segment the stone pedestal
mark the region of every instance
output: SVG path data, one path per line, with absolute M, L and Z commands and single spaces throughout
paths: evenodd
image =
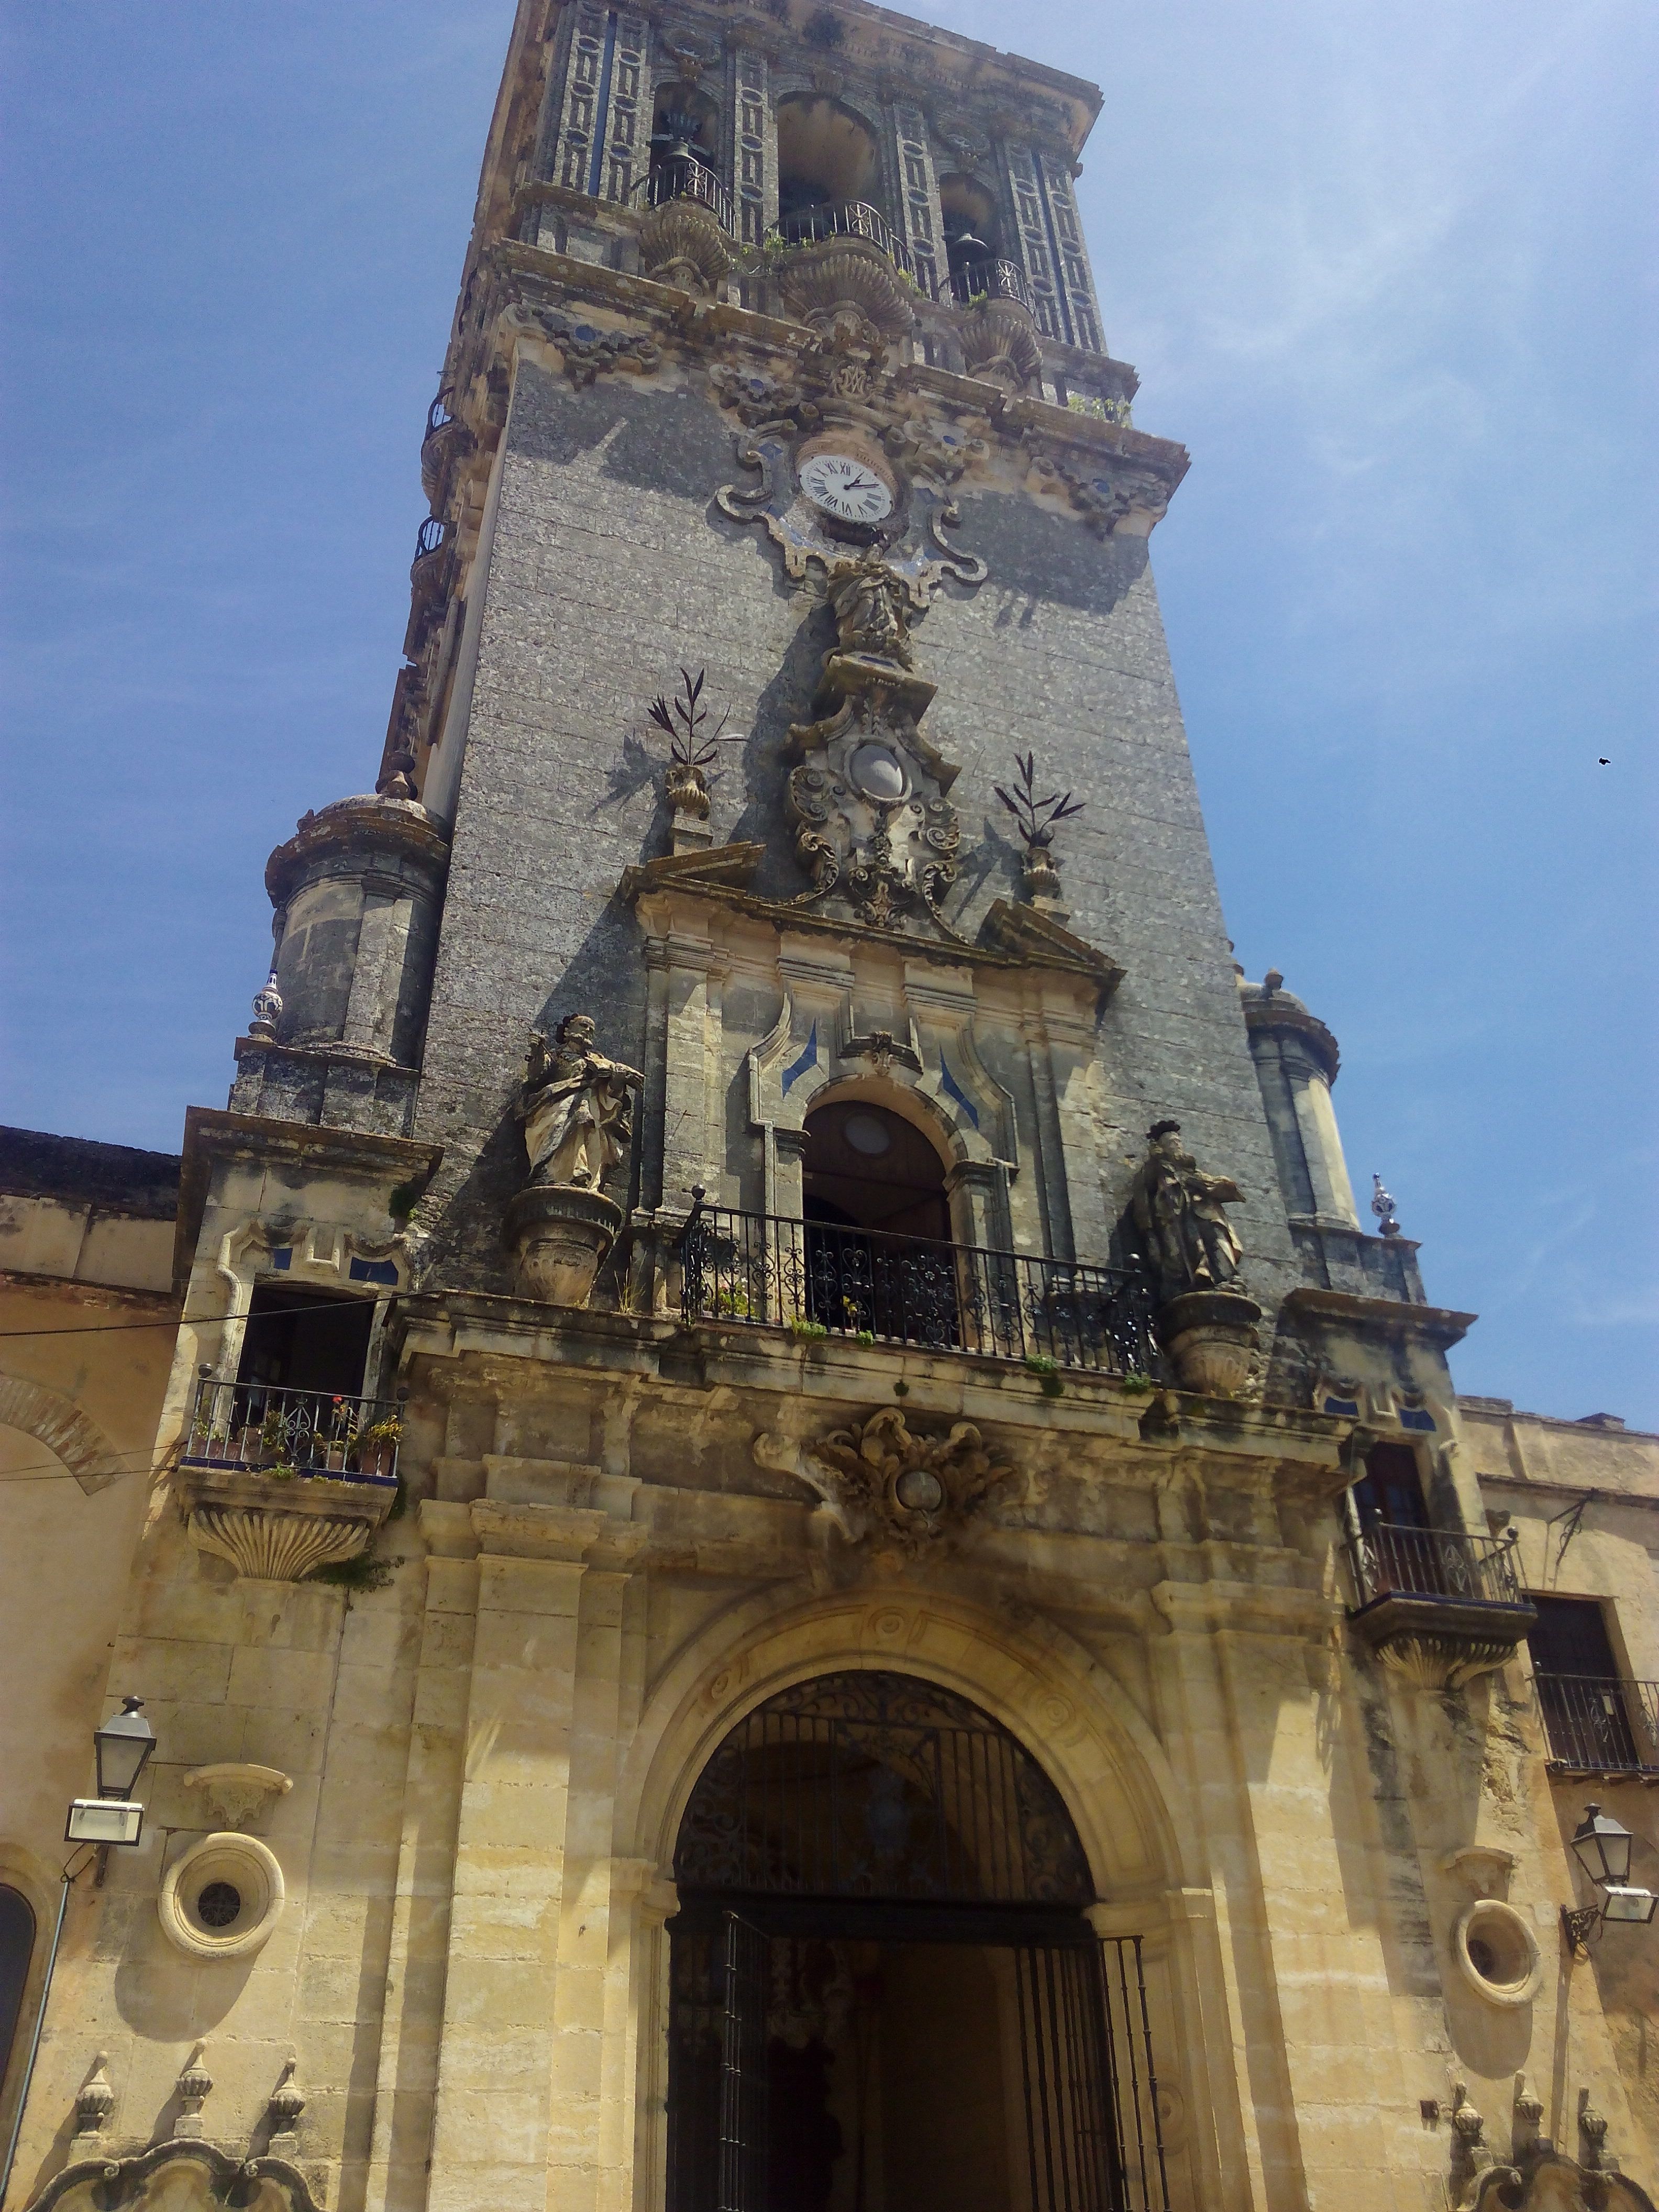
M 1158 1317 L 1158 1334 L 1175 1368 L 1179 1388 L 1205 1395 L 1224 1397 L 1242 1395 L 1251 1381 L 1261 1309 L 1251 1297 L 1234 1290 L 1200 1290 L 1183 1294 L 1165 1304 Z
M 586 1305 L 597 1271 L 611 1249 L 623 1224 L 622 1209 L 599 1192 L 571 1187 L 531 1185 L 517 1194 L 507 1210 L 505 1239 L 517 1257 L 520 1291 L 526 1297 L 576 1308 Z

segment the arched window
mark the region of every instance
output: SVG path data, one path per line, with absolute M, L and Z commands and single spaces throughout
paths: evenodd
M 1009 1732 L 967 1700 L 911 1675 L 860 1670 L 821 1677 L 774 1695 L 732 1729 L 703 1769 L 684 1814 L 673 1865 L 682 1906 L 671 1925 L 670 2212 L 834 2212 L 876 2202 L 925 2212 L 1157 2212 L 1167 2203 L 1134 1939 L 1098 1945 L 1083 1913 L 1093 1893 L 1085 1853 L 1060 1795 L 1038 1762 Z
M 26 1898 L 14 1887 L 0 1884 L 0 2086 L 5 2081 L 17 2035 L 36 1931 L 35 1914 Z
M 780 225 L 787 237 L 805 227 L 805 234 L 811 234 L 811 211 L 848 204 L 877 204 L 880 193 L 880 168 L 877 142 L 854 112 L 822 94 L 793 95 L 779 103 L 777 121 Z

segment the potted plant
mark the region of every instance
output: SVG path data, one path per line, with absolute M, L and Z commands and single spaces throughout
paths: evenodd
M 402 1422 L 395 1414 L 358 1429 L 356 1437 L 359 1474 L 367 1477 L 386 1479 L 393 1475 L 398 1446 L 402 1434 Z

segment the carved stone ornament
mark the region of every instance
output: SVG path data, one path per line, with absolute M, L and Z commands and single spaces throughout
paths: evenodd
M 800 384 L 754 390 L 769 380 L 732 378 L 716 392 L 735 398 L 739 411 L 752 417 L 775 402 L 781 411 L 735 437 L 736 458 L 761 478 L 753 489 L 726 485 L 715 496 L 720 511 L 736 522 L 761 524 L 781 551 L 787 574 L 803 580 L 814 566 L 827 575 L 848 558 L 850 543 L 878 544 L 886 566 L 900 579 L 911 611 L 924 612 L 946 576 L 971 587 L 986 580 L 987 563 L 951 544 L 944 532 L 959 520 L 959 513 L 933 463 L 935 447 L 946 469 L 965 467 L 980 441 L 952 429 L 894 434 L 872 408 L 837 407 L 826 390 L 822 405 L 806 399 Z M 887 477 L 894 504 L 879 525 L 861 532 L 833 522 L 802 489 L 797 471 L 803 455 L 836 443 L 870 453 L 879 473 Z
M 632 1139 L 631 1093 L 643 1084 L 641 1073 L 611 1060 L 595 1048 L 592 1018 L 579 1013 L 565 1017 L 551 1045 L 541 1032 L 532 1032 L 530 1054 L 516 1111 L 524 1130 L 530 1165 L 529 1181 L 509 1204 L 505 1226 L 506 1241 L 516 1255 L 521 1292 L 545 1303 L 585 1306 L 599 1268 L 622 1226 L 622 1209 L 602 1192 L 602 1182 L 625 1160 Z
M 349 1560 L 364 1551 L 369 1534 L 386 1519 L 397 1495 L 392 1485 L 299 1475 L 283 1477 L 259 1472 L 185 1466 L 179 1472 L 179 1498 L 190 1540 L 198 1549 L 227 1559 L 245 1580 L 296 1582 L 319 1567 Z
M 884 352 L 886 343 L 908 335 L 913 327 L 915 295 L 887 254 L 871 240 L 837 234 L 814 244 L 788 249 L 778 274 L 785 304 L 815 333 L 841 344 Z
M 1063 497 L 1090 529 L 1103 538 L 1115 534 L 1133 516 L 1141 519 L 1143 536 L 1166 511 L 1173 486 L 1146 468 L 1132 466 L 1108 453 L 1082 455 L 1028 433 L 1028 482 L 1035 489 Z
M 26 2212 L 319 2212 L 302 2173 L 286 2160 L 276 2156 L 243 2157 L 198 2139 L 176 2137 L 118 2161 L 99 2156 L 76 2160 L 52 2178 L 27 2207 Z
M 198 1791 L 206 1825 L 214 1830 L 239 1831 L 249 1828 L 270 1805 L 293 1790 L 292 1778 L 279 1770 L 247 1761 L 220 1762 L 192 1769 L 183 1777 L 184 1787 Z
M 987 1446 L 974 1425 L 957 1422 L 944 1437 L 911 1435 L 902 1409 L 886 1407 L 864 1422 L 806 1444 L 766 1431 L 756 1437 L 752 1449 L 757 1465 L 797 1476 L 819 1494 L 846 1541 L 915 1557 L 935 1547 L 948 1548 L 959 1540 L 979 1514 L 1018 1498 L 1024 1479 Z
M 650 374 L 662 364 L 662 350 L 654 339 L 639 330 L 610 329 L 522 301 L 507 310 L 504 318 L 508 327 L 538 333 L 558 349 L 566 376 L 575 389 L 584 390 L 603 374 Z
M 969 375 L 1001 383 L 1017 393 L 1026 391 L 1041 373 L 1042 354 L 1034 319 L 1027 307 L 1014 299 L 985 298 L 973 304 L 962 320 L 962 340 L 964 366 Z
M 1191 1291 L 1225 1290 L 1238 1275 L 1243 1248 L 1224 1211 L 1225 1205 L 1243 1202 L 1243 1194 L 1231 1179 L 1207 1175 L 1180 1142 L 1181 1124 L 1168 1119 L 1156 1123 L 1148 1133 L 1147 1149 L 1131 1188 L 1131 1210 L 1162 1297 L 1167 1301 Z
M 641 270 L 656 282 L 693 292 L 714 292 L 732 267 L 729 243 L 714 211 L 692 198 L 669 198 L 647 210 L 641 224 L 639 240 Z

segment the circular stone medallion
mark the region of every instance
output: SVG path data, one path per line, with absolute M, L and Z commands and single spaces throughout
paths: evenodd
M 904 799 L 909 788 L 909 778 L 903 763 L 890 747 L 879 743 L 866 743 L 855 749 L 848 769 L 853 785 L 866 798 L 881 804 L 894 804 Z
M 943 1486 L 935 1474 L 924 1467 L 908 1470 L 899 1477 L 895 1486 L 895 1494 L 899 1504 L 908 1510 L 926 1514 L 936 1511 L 945 1503 Z

